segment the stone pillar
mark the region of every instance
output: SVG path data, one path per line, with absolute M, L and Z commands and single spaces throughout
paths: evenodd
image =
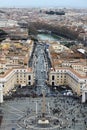
M 86 96 L 85 98 L 85 92 L 83 90 L 82 97 L 82 103 L 85 103 L 86 98 L 85 100 Z
M 3 103 L 3 88 L 1 83 L 0 86 L 0 103 Z
M 42 111 L 42 117 L 44 117 L 46 112 L 46 108 L 45 104 L 46 106 L 45 97 L 45 91 L 43 91 L 43 98 Z

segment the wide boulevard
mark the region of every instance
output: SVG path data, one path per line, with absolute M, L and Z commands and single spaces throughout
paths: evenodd
M 35 85 L 37 94 L 41 94 L 43 90 L 47 93 L 49 93 L 50 90 L 49 89 L 47 85 L 46 86 L 46 82 L 48 78 L 48 72 L 51 66 L 50 58 L 50 54 L 49 53 L 47 44 L 40 42 L 36 42 L 33 54 L 32 53 L 33 57 L 32 55 L 31 65 L 34 71 L 35 79 Z

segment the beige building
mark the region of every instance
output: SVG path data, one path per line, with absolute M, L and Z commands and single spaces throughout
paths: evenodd
M 65 51 L 69 51 L 70 53 L 71 50 L 65 46 L 60 44 L 60 42 L 52 42 L 51 45 L 51 49 L 53 49 L 56 53 L 60 53 Z
M 62 67 L 66 67 L 71 68 L 81 75 L 82 76 L 86 76 L 87 69 L 86 60 L 84 59 L 79 59 L 75 60 L 75 59 L 71 61 L 63 61 L 62 63 Z
M 5 95 L 6 94 L 12 89 L 16 86 L 20 85 L 23 86 L 28 85 L 29 86 L 34 84 L 34 76 L 33 72 L 31 68 L 16 68 L 8 70 L 3 74 L 0 74 L 0 84 L 2 84 L 3 88 L 3 94 Z
M 8 92 L 14 88 L 16 87 L 14 86 L 26 86 L 26 85 L 30 86 L 34 84 L 34 74 L 32 68 L 28 68 L 28 63 L 30 58 L 32 54 L 33 46 L 34 45 L 33 41 L 29 40 L 28 40 L 25 42 L 23 44 L 21 40 L 10 40 L 9 38 L 5 40 L 1 43 L 0 50 L 0 94 L 1 92 L 3 96 L 4 95 L 8 94 Z M 2 102 L 2 97 L 1 100 L 0 102 Z
M 78 94 L 76 95 L 80 95 L 78 96 L 82 95 L 82 91 L 83 83 L 84 85 L 87 80 L 87 77 L 86 76 L 82 76 L 76 72 L 72 69 L 68 68 L 58 68 L 55 70 L 51 70 L 49 74 L 49 84 L 52 85 L 58 85 L 56 86 L 63 85 L 69 85 L 69 86 L 73 91 L 73 92 Z

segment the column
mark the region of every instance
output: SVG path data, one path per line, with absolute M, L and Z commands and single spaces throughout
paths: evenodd
M 3 103 L 3 88 L 1 84 L 0 85 L 0 103 Z
M 83 90 L 82 95 L 82 103 L 85 103 L 85 92 Z

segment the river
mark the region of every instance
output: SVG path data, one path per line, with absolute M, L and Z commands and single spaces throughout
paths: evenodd
M 63 37 L 53 35 L 52 33 L 52 35 L 50 34 L 40 33 L 42 34 L 38 34 L 37 37 L 41 40 L 56 41 L 63 39 L 61 38 Z

